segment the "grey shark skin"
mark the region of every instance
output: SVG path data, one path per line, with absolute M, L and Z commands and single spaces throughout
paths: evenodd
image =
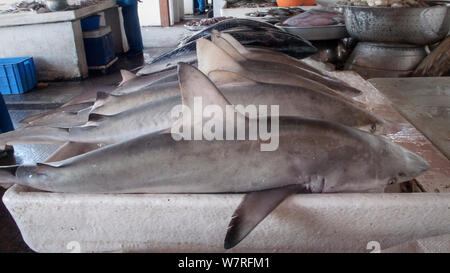
M 245 106 L 252 104 L 259 105 L 279 105 L 280 115 L 287 116 L 300 116 L 328 120 L 371 131 L 375 131 L 382 121 L 369 113 L 350 104 L 326 94 L 297 87 L 289 86 L 261 84 L 248 84 L 244 85 L 226 85 L 219 88 L 232 104 L 241 104 Z M 174 121 L 171 117 L 171 110 L 182 102 L 180 94 L 174 96 L 140 105 L 111 116 L 91 114 L 91 126 L 75 127 L 71 128 L 69 132 L 70 141 L 94 143 L 114 143 L 159 130 L 170 128 Z M 125 103 L 110 104 L 109 110 L 128 106 L 125 99 Z M 101 107 L 93 110 L 101 113 Z M 199 84 L 198 87 L 205 88 Z M 139 97 L 142 101 L 146 99 Z
M 90 143 L 115 143 L 141 135 L 147 134 L 155 131 L 170 128 L 174 121 L 171 115 L 172 108 L 181 103 L 181 95 L 175 95 L 153 102 L 154 96 L 160 98 L 158 92 L 163 90 L 152 90 L 156 93 L 146 91 L 136 92 L 123 96 L 109 96 L 100 94 L 99 102 L 94 106 L 88 122 L 85 125 L 68 129 L 51 128 L 49 137 L 45 137 L 47 129 L 43 127 L 38 131 L 29 131 L 25 128 L 0 135 L 0 145 L 9 144 L 19 144 L 22 139 L 27 143 L 36 143 L 50 139 L 62 142 L 68 141 Z M 300 116 L 319 119 L 323 119 L 374 132 L 382 131 L 384 122 L 380 119 L 366 111 L 328 94 L 310 90 L 305 88 L 285 85 L 276 85 L 256 83 L 231 72 L 234 84 L 221 85 L 220 89 L 232 103 L 246 106 L 250 104 L 263 105 L 280 105 L 280 115 L 289 116 Z M 199 70 L 191 70 L 191 78 L 197 77 L 206 78 Z M 172 93 L 179 93 L 179 89 L 174 82 L 168 85 Z M 199 83 L 196 88 L 208 90 L 209 86 Z M 162 97 L 167 96 L 169 92 L 164 91 Z M 102 105 L 101 101 L 108 102 Z M 112 113 L 125 110 L 116 114 Z M 235 83 L 241 81 L 240 85 Z
M 37 166 L 21 166 L 16 169 L 17 183 L 48 191 L 61 192 L 90 193 L 205 193 L 256 191 L 296 184 L 308 185 L 315 192 L 334 192 L 365 191 L 385 186 L 389 183 L 407 181 L 417 176 L 428 168 L 426 162 L 418 156 L 395 144 L 389 142 L 381 137 L 373 135 L 341 125 L 320 120 L 293 118 L 280 118 L 279 148 L 273 152 L 262 152 L 255 141 L 175 141 L 169 133 L 155 133 L 112 145 L 61 161 L 47 164 L 42 163 Z M 251 169 L 253 174 L 243 171 Z
M 122 84 L 110 93 L 114 94 L 126 94 L 150 87 L 154 85 L 163 84 L 167 82 L 174 81 L 178 80 L 177 76 L 176 69 L 170 69 L 162 71 L 158 71 L 158 73 L 150 75 L 145 75 L 141 76 L 135 75 L 134 77 L 127 79 L 123 78 Z
M 208 40 L 202 38 L 197 41 L 198 52 L 197 50 L 198 68 L 208 76 L 215 71 L 226 71 L 233 72 L 258 82 L 274 84 L 282 84 L 299 86 L 331 94 L 340 97 L 345 97 L 340 93 L 348 93 L 343 89 L 333 89 L 325 84 L 300 75 L 298 72 L 298 68 L 292 67 L 291 69 L 275 70 L 267 70 L 255 68 L 254 63 L 245 61 L 239 62 L 234 59 L 227 52 Z M 270 64 L 266 65 L 266 69 L 270 68 Z
M 346 95 L 353 96 L 361 95 L 362 92 L 336 79 L 329 77 L 297 60 L 293 62 L 291 60 L 292 58 L 276 52 L 258 53 L 247 50 L 236 40 L 230 35 L 226 33 L 213 32 L 211 41 L 225 51 L 234 59 L 239 62 L 243 62 L 250 70 L 276 70 L 289 72 L 312 80 L 320 83 Z
M 421 158 L 398 145 L 389 142 L 383 138 L 335 123 L 311 119 L 291 118 L 280 117 L 279 122 L 279 133 L 271 136 L 279 138 L 279 148 L 271 152 L 262 152 L 260 148 L 261 140 L 223 141 L 175 141 L 172 135 L 164 132 L 157 132 L 105 147 L 61 161 L 28 166 L 11 167 L 15 175 L 6 175 L 2 169 L 3 183 L 16 183 L 47 191 L 83 193 L 196 193 L 249 192 L 233 216 L 225 239 L 224 248 L 231 248 L 240 242 L 268 214 L 287 197 L 298 192 L 324 193 L 329 192 L 356 192 L 377 189 L 392 183 L 406 181 L 417 176 L 428 169 L 428 164 Z M 180 83 L 183 101 L 189 103 L 194 96 L 202 96 L 208 104 L 223 105 L 229 104 L 211 82 L 209 90 L 195 88 L 200 81 L 209 81 L 206 77 L 197 77 L 195 82 L 185 83 L 192 75 L 192 68 L 180 65 Z
M 91 106 L 88 107 L 76 112 L 59 111 L 43 116 L 28 123 L 27 127 L 36 126 L 45 126 L 61 128 L 70 128 L 76 126 L 80 126 L 84 124 L 88 119 L 91 110 Z
M 270 152 L 261 152 L 259 140 L 222 141 L 218 140 L 175 141 L 172 135 L 163 131 L 157 132 L 108 146 L 67 159 L 51 163 L 42 163 L 35 166 L 20 166 L 0 167 L 1 183 L 16 183 L 46 191 L 59 192 L 88 193 L 248 193 L 234 214 L 224 242 L 225 249 L 236 245 L 261 221 L 287 197 L 296 193 L 359 192 L 381 188 L 389 184 L 410 180 L 428 169 L 428 164 L 419 156 L 378 136 L 332 122 L 310 119 L 279 117 L 279 132 L 271 136 L 280 139 L 278 148 Z M 215 105 L 224 108 L 230 104 L 208 79 L 197 74 L 192 82 L 193 68 L 186 65 L 180 65 L 179 73 L 182 102 L 192 108 L 193 97 L 202 97 L 207 105 Z M 210 86 L 206 89 L 196 88 L 197 84 Z M 237 118 L 250 121 L 238 113 Z M 7 169 L 15 175 L 6 173 Z

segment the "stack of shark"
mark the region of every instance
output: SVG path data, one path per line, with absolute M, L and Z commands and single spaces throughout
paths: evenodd
M 195 66 L 178 62 L 175 75 L 171 70 L 153 71 L 154 64 L 149 65 L 152 69 L 143 68 L 143 73 L 151 70 L 153 74 L 140 76 L 124 71 L 121 85 L 110 92 L 98 92 L 96 97 L 88 96 L 79 98 L 60 108 L 25 119 L 26 127 L 0 135 L 0 146 L 29 143 L 62 143 L 61 147 L 44 162 L 34 165 L 1 167 L 0 183 L 15 183 L 46 191 L 74 193 L 247 193 L 232 217 L 225 240 L 224 248 L 234 247 L 288 196 L 298 193 L 362 192 L 377 190 L 389 184 L 411 180 L 428 169 L 428 164 L 419 156 L 377 135 L 384 130 L 387 122 L 369 112 L 352 98 L 359 95 L 360 91 L 307 65 L 293 56 L 264 47 L 243 46 L 231 33 L 208 30 L 209 40 L 200 35 L 186 44 L 195 43 Z M 173 109 L 180 105 L 194 110 L 196 98 L 201 98 L 204 106 L 214 106 L 225 111 L 230 107 L 236 110 L 233 114 L 234 124 L 215 115 L 199 120 L 214 123 L 218 119 L 228 127 L 243 123 L 246 128 L 252 123 L 265 119 L 269 124 L 277 122 L 278 130 L 272 137 L 277 137 L 277 147 L 271 151 L 262 151 L 260 146 L 268 141 L 260 138 L 225 141 L 219 139 L 191 141 L 174 137 L 174 125 L 189 129 L 194 125 L 183 117 L 173 116 Z M 236 105 L 278 105 L 279 114 L 253 119 L 237 109 Z M 315 49 L 304 40 L 301 48 L 308 48 L 304 57 L 313 53 Z

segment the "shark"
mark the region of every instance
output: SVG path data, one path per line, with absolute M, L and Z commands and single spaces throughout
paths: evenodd
M 322 84 L 339 93 L 342 93 L 349 96 L 357 96 L 361 94 L 361 91 L 348 85 L 345 83 L 335 78 L 328 76 L 299 60 L 278 52 L 266 50 L 254 51 L 253 52 L 248 50 L 229 34 L 213 31 L 211 38 L 212 42 L 229 54 L 234 60 L 241 62 L 251 70 L 269 70 L 284 71 L 298 75 Z
M 14 183 L 45 191 L 72 193 L 246 193 L 241 202 L 231 217 L 224 240 L 224 249 L 230 249 L 237 245 L 284 200 L 295 194 L 345 192 L 362 192 L 382 188 L 387 185 L 410 180 L 426 171 L 429 167 L 428 163 L 418 155 L 379 136 L 337 123 L 323 120 L 294 117 L 271 116 L 265 118 L 268 123 L 278 122 L 278 131 L 271 136 L 279 139 L 278 149 L 271 151 L 261 151 L 258 145 L 266 141 L 260 138 L 239 140 L 195 140 L 175 139 L 176 133 L 166 130 L 162 130 L 96 149 L 64 160 L 30 165 L 0 167 L 0 183 Z M 205 105 L 213 105 L 220 108 L 234 107 L 208 78 L 189 65 L 179 64 L 178 72 L 183 106 L 194 108 L 196 97 L 202 97 Z M 252 120 L 236 110 L 234 119 L 248 124 Z M 215 120 L 219 116 L 213 116 L 208 120 Z M 184 119 L 179 119 L 180 124 L 184 124 Z
M 0 135 L 0 145 L 48 142 L 74 142 L 111 144 L 156 131 L 170 128 L 175 120 L 171 115 L 171 110 L 182 102 L 181 88 L 181 81 L 168 85 L 168 90 L 159 90 L 136 92 L 120 96 L 99 93 L 98 101 L 93 106 L 87 122 L 82 125 L 69 128 L 61 128 L 46 126 L 27 127 Z M 228 79 L 232 78 L 231 83 L 220 84 L 219 89 L 233 104 L 252 105 L 279 105 L 281 116 L 300 116 L 327 120 L 366 130 L 373 133 L 382 130 L 384 121 L 367 111 L 329 94 L 297 86 L 259 83 L 232 72 L 220 73 Z M 195 68 L 191 68 L 191 76 L 193 81 L 198 78 L 208 78 L 203 73 Z M 206 81 L 199 81 L 198 89 L 208 89 L 209 85 L 201 85 Z M 218 77 L 215 77 L 217 82 L 221 82 Z M 173 92 L 171 96 L 167 96 L 169 92 Z

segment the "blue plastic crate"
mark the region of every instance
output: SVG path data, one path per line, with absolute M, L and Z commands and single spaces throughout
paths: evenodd
M 32 89 L 37 84 L 37 80 L 35 68 L 34 63 L 32 57 L 20 57 L 16 58 L 0 58 L 0 94 L 21 94 L 26 92 Z

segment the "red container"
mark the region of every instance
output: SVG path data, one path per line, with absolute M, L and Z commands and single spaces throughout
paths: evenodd
M 300 6 L 312 6 L 316 4 L 315 1 L 316 0 L 276 0 L 278 6 L 281 7 Z

